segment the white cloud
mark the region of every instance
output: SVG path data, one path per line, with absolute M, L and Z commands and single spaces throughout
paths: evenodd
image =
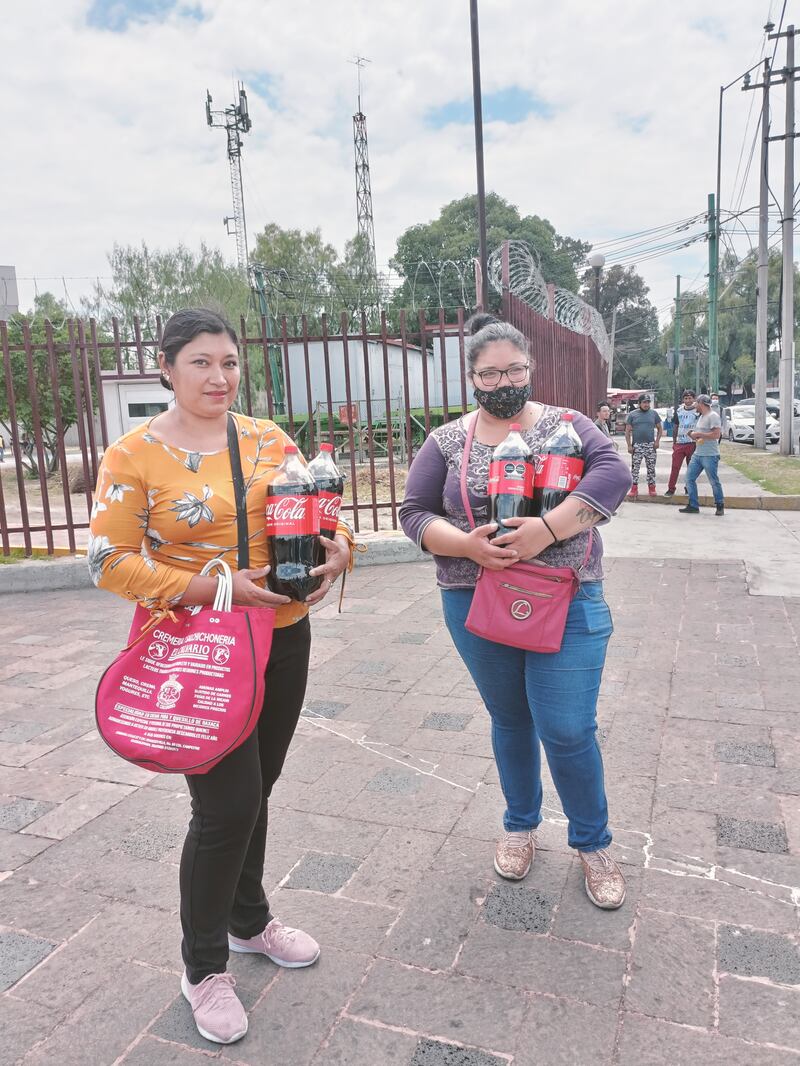
M 399 234 L 409 225 L 434 217 L 445 202 L 475 189 L 472 129 L 467 125 L 434 129 L 426 119 L 430 109 L 471 97 L 471 70 L 468 7 L 462 0 L 385 0 L 377 4 L 361 0 L 201 0 L 205 21 L 175 16 L 130 24 L 123 34 L 88 27 L 89 0 L 30 0 L 5 11 L 2 70 L 4 219 L 0 239 L 0 261 L 16 264 L 19 276 L 93 276 L 107 273 L 106 253 L 114 241 L 197 245 L 203 240 L 235 252 L 220 223 L 231 207 L 223 133 L 206 128 L 203 107 L 207 86 L 219 108 L 232 99 L 232 77 L 270 78 L 268 99 L 249 91 L 253 127 L 244 148 L 245 194 L 251 235 L 272 219 L 286 226 L 321 227 L 324 237 L 341 247 L 356 228 L 351 119 L 355 100 L 355 69 L 347 61 L 357 49 L 372 59 L 364 74 L 379 263 L 387 263 Z M 718 89 L 758 58 L 769 1 L 729 0 L 722 16 L 715 0 L 677 0 L 663 5 L 641 0 L 561 0 L 481 0 L 482 73 L 486 93 L 517 86 L 554 107 L 552 119 L 533 115 L 520 124 L 490 123 L 486 130 L 486 184 L 527 212 L 547 216 L 560 232 L 590 240 L 606 239 L 702 212 L 715 182 Z M 677 271 L 689 281 L 704 272 L 705 244 L 698 244 L 681 254 L 640 264 L 658 306 L 670 301 Z M 746 116 L 756 94 L 733 89 L 726 96 L 724 205 L 728 207 Z M 68 281 L 75 303 L 91 283 Z M 21 281 L 22 303 L 30 303 L 34 286 Z M 799 15 L 797 0 L 789 0 L 787 20 Z

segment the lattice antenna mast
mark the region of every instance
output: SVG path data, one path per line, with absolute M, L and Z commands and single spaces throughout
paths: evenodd
M 366 119 L 362 109 L 362 97 L 361 74 L 363 66 L 371 61 L 361 56 L 357 56 L 351 62 L 358 67 L 358 104 L 357 113 L 353 116 L 357 217 L 357 233 L 364 243 L 366 256 L 375 285 L 376 295 L 378 290 L 374 226 Z
M 238 101 L 221 111 L 212 111 L 212 96 L 207 89 L 206 116 L 209 127 L 224 128 L 227 136 L 227 152 L 229 164 L 232 194 L 233 214 L 223 218 L 227 233 L 235 237 L 239 269 L 246 273 L 248 269 L 248 253 L 246 223 L 241 166 L 241 154 L 243 143 L 240 135 L 250 131 L 252 124 L 249 114 L 246 93 L 242 83 L 238 85 Z

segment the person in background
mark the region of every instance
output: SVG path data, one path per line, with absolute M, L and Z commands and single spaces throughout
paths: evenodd
M 699 414 L 695 406 L 695 394 L 693 390 L 688 389 L 683 392 L 682 403 L 676 410 L 673 423 L 675 433 L 673 442 L 672 461 L 670 476 L 665 496 L 672 497 L 675 493 L 681 468 L 684 462 L 688 465 L 694 453 L 696 445 L 690 434 L 696 424 Z
M 613 628 L 603 593 L 602 540 L 594 526 L 610 519 L 630 485 L 630 476 L 613 443 L 585 416 L 576 412 L 572 422 L 583 444 L 584 474 L 573 492 L 545 516 L 506 520 L 515 530 L 492 541 L 498 526 L 489 523 L 488 476 L 493 449 L 507 437 L 511 424 L 519 422 L 523 438 L 535 455 L 560 423 L 563 408 L 531 400 L 531 356 L 527 339 L 513 325 L 481 313 L 470 320 L 467 347 L 468 372 L 479 410 L 433 430 L 413 459 L 400 512 L 401 528 L 419 547 L 434 554 L 446 626 L 486 706 L 491 722 L 492 743 L 505 803 L 503 832 L 494 849 L 494 869 L 504 878 L 521 881 L 530 871 L 535 851 L 534 832 L 542 820 L 541 746 L 568 822 L 568 845 L 579 854 L 586 893 L 596 906 L 610 910 L 623 905 L 626 879 L 608 849 L 611 842 L 602 758 L 596 737 L 596 707 L 608 642 Z M 473 635 L 465 626 L 481 567 L 501 571 L 516 561 L 536 559 L 543 565 L 580 567 L 580 587 L 570 606 L 561 651 L 551 654 L 531 652 Z M 461 473 L 468 427 L 472 418 L 475 434 L 466 467 L 466 489 L 477 526 L 471 529 L 461 493 Z
M 611 436 L 609 425 L 610 411 L 609 403 L 603 402 L 597 406 L 597 416 L 594 421 L 595 426 L 606 436 L 610 438 Z
M 664 421 L 664 432 L 668 437 L 672 438 L 673 434 L 673 428 L 674 408 L 670 406 L 666 410 Z
M 0 433 L 0 462 L 1 464 L 4 460 L 5 444 L 4 437 Z
M 656 411 L 652 411 L 650 396 L 643 392 L 638 399 L 638 406 L 627 415 L 625 433 L 628 450 L 632 457 L 631 466 L 632 485 L 628 498 L 634 500 L 638 497 L 638 482 L 642 459 L 645 463 L 649 495 L 656 496 L 656 456 L 663 430 L 662 420 Z
M 719 455 L 719 440 L 721 433 L 721 423 L 719 415 L 711 409 L 711 398 L 706 394 L 700 394 L 695 401 L 700 415 L 690 435 L 697 445 L 689 464 L 687 476 L 687 484 L 689 500 L 687 506 L 680 509 L 680 513 L 695 514 L 700 511 L 697 487 L 697 478 L 704 469 L 711 485 L 716 507 L 715 516 L 724 516 L 724 494 L 718 475 Z

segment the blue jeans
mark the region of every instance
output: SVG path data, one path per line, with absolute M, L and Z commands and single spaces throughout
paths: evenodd
M 542 821 L 541 742 L 568 824 L 568 844 L 585 852 L 605 847 L 611 842 L 602 760 L 596 737 L 596 705 L 608 642 L 613 630 L 610 612 L 603 596 L 602 582 L 584 582 L 570 607 L 561 652 L 549 654 L 529 652 L 486 640 L 467 631 L 464 624 L 472 601 L 473 589 L 442 589 L 444 619 L 455 645 L 471 675 L 491 717 L 491 739 L 506 806 L 503 822 L 507 831 L 522 831 L 534 828 Z
M 705 471 L 712 488 L 713 495 L 716 506 L 724 506 L 724 493 L 718 475 L 719 455 L 698 455 L 695 451 L 689 463 L 687 475 L 688 504 L 692 507 L 699 507 L 697 487 L 697 479 L 701 472 Z

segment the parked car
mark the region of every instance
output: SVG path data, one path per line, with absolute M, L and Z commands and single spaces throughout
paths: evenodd
M 725 419 L 725 424 L 728 440 L 732 442 L 755 444 L 755 407 L 738 404 L 724 409 Z M 775 417 L 768 410 L 766 422 L 766 443 L 774 444 L 778 442 L 780 438 L 779 424 Z
M 780 405 L 777 399 L 773 397 L 767 397 L 766 402 L 767 411 L 777 419 L 780 419 Z M 754 407 L 754 398 L 750 397 L 737 401 L 736 407 Z M 800 417 L 800 400 L 796 399 L 793 402 L 793 417 Z

